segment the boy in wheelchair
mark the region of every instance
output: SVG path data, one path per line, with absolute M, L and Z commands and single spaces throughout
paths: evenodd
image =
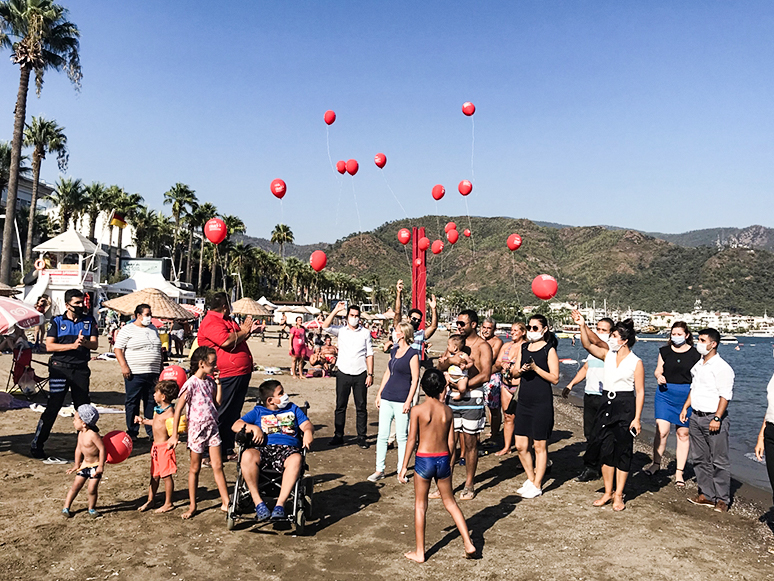
M 308 450 L 313 440 L 313 426 L 302 409 L 290 402 L 280 382 L 276 380 L 266 380 L 259 387 L 260 400 L 263 405 L 258 405 L 234 423 L 232 430 L 238 433 L 244 428 L 245 434 L 252 438 L 252 447 L 243 451 L 241 459 L 241 471 L 256 508 L 256 520 L 263 521 L 268 519 L 281 520 L 286 518 L 284 507 L 301 473 L 303 461 L 301 450 L 302 446 Z M 276 505 L 271 513 L 259 493 L 259 474 L 260 470 L 270 470 L 282 473 L 281 487 Z

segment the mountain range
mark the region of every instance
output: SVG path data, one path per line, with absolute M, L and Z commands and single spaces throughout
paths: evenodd
M 454 290 L 492 301 L 516 302 L 521 305 L 535 304 L 537 300 L 530 291 L 531 279 L 542 273 L 553 275 L 560 285 L 557 298 L 586 302 L 607 300 L 609 306 L 653 311 L 668 310 L 690 311 L 698 298 L 705 308 L 750 314 L 762 314 L 774 305 L 774 230 L 761 226 L 705 229 L 678 234 L 648 233 L 612 226 L 576 227 L 551 223 L 509 218 L 427 216 L 386 223 L 372 231 L 352 234 L 331 244 L 286 245 L 285 254 L 306 261 L 313 250 L 322 249 L 328 254 L 328 269 L 359 276 L 376 275 L 383 286 L 391 286 L 397 278 L 410 279 L 410 244 L 404 247 L 396 238 L 399 228 L 423 225 L 430 240 L 442 239 L 446 247 L 439 255 L 427 254 L 429 290 L 443 294 Z M 454 220 L 460 233 L 459 241 L 453 246 L 444 239 L 444 225 Z M 243 241 L 266 250 L 279 251 L 268 240 L 243 236 Z M 506 239 L 512 233 L 517 233 L 523 238 L 523 245 L 513 253 L 507 249 Z M 473 233 L 470 239 L 461 235 L 467 226 Z

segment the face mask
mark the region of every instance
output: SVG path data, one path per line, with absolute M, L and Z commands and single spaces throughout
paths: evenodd
M 710 350 L 707 344 L 700 342 L 696 344 L 696 348 L 699 354 L 703 356 L 706 356 L 709 352 Z
M 418 321 L 410 320 L 410 323 L 413 329 L 416 331 L 419 327 L 421 323 L 421 321 Z
M 360 317 L 348 317 L 348 322 L 350 326 L 354 328 L 358 326 L 360 321 Z
M 144 316 L 141 321 L 142 325 L 147 327 L 147 326 L 151 325 L 152 321 L 152 317 L 150 316 Z
M 536 342 L 542 340 L 543 336 L 543 333 L 538 331 L 529 331 L 526 335 L 528 341 L 531 342 Z
M 607 342 L 608 342 L 610 336 L 609 333 L 603 333 L 597 332 L 597 335 L 602 341 Z
M 82 306 L 71 306 L 73 313 L 76 317 L 80 317 L 84 314 L 85 308 Z
M 686 337 L 683 335 L 671 335 L 671 340 L 672 344 L 676 346 L 680 346 L 684 344 L 686 341 Z
M 283 408 L 289 403 L 289 396 L 288 394 L 284 394 L 278 399 L 280 400 L 278 406 L 278 407 Z
M 619 344 L 618 339 L 612 338 L 608 341 L 608 344 L 610 349 L 613 353 L 617 353 L 623 346 L 624 345 L 620 343 Z

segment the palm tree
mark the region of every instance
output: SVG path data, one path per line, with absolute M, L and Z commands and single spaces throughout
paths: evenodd
M 66 172 L 68 160 L 67 139 L 64 133 L 64 128 L 57 125 L 55 121 L 51 121 L 44 118 L 32 116 L 32 123 L 26 126 L 24 133 L 24 146 L 33 148 L 32 158 L 33 162 L 33 180 L 29 218 L 29 224 L 34 227 L 34 216 L 37 206 L 38 190 L 41 164 L 47 153 L 57 153 L 59 172 Z M 32 252 L 33 228 L 29 227 L 27 231 L 27 236 L 24 256 L 29 262 Z
M 138 257 L 146 256 L 151 249 L 151 242 L 156 231 L 159 225 L 158 216 L 155 210 L 149 209 L 143 205 L 138 207 L 133 218 L 132 223 L 134 230 L 134 239 Z
M 143 201 L 143 197 L 137 193 L 133 194 L 128 194 L 124 193 L 118 200 L 116 206 L 116 212 L 122 215 L 124 219 L 127 223 L 132 223 L 136 217 L 137 211 Z M 120 271 L 120 262 L 122 247 L 123 228 L 119 228 L 118 234 L 117 251 L 115 264 L 114 275 L 118 275 Z
M 108 244 L 108 267 L 111 262 L 112 256 L 114 225 L 110 223 L 112 220 L 112 216 L 117 207 L 118 201 L 125 193 L 123 189 L 116 185 L 112 185 L 106 188 L 101 199 L 102 199 L 101 211 L 108 212 L 109 241 Z
M 6 189 L 9 179 L 11 163 L 11 154 L 12 150 L 10 142 L 4 141 L 0 141 L 0 192 Z M 21 165 L 19 169 L 19 175 L 27 177 L 31 173 L 31 169 L 24 164 L 28 161 L 28 157 L 24 154 L 21 159 Z
M 100 214 L 104 209 L 104 197 L 106 193 L 106 186 L 99 182 L 93 182 L 84 188 L 88 199 L 85 210 L 88 215 L 89 221 L 89 237 L 93 242 L 97 243 L 96 234 L 96 223 Z
M 192 212 L 191 221 L 199 227 L 201 228 L 201 240 L 199 256 L 199 265 L 196 291 L 198 291 L 202 288 L 203 266 L 205 242 L 206 238 L 204 232 L 204 226 L 206 222 L 217 214 L 217 208 L 211 203 L 208 202 L 199 206 Z
M 79 89 L 82 76 L 79 58 L 79 41 L 80 33 L 76 25 L 67 20 L 68 10 L 50 0 L 1 0 L 0 5 L 0 47 L 12 49 L 11 61 L 20 66 L 20 80 L 16 103 L 6 210 L 6 215 L 15 216 L 17 200 L 19 172 L 30 75 L 35 70 L 36 94 L 40 95 L 45 70 L 50 69 L 59 71 L 64 70 L 75 87 Z M 3 230 L 2 251 L 0 258 L 0 282 L 10 283 L 13 242 L 13 220 L 6 220 Z
M 280 245 L 280 255 L 283 260 L 284 258 L 284 245 L 290 243 L 291 245 L 294 241 L 294 236 L 288 225 L 282 224 L 277 224 L 272 232 L 271 243 Z
M 86 200 L 83 185 L 81 179 L 76 179 L 60 177 L 50 198 L 53 204 L 58 207 L 60 232 L 64 232 L 68 230 L 71 221 L 76 224 L 80 213 L 86 207 Z
M 178 244 L 181 217 L 198 202 L 194 191 L 187 185 L 178 182 L 164 194 L 164 205 L 172 205 L 172 215 L 175 225 L 175 230 L 173 244 L 173 262 L 177 258 Z

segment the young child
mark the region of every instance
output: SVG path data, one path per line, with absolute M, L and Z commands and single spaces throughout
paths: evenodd
M 217 405 L 221 402 L 221 385 L 217 377 L 216 351 L 210 347 L 198 347 L 191 356 L 191 365 L 194 373 L 186 382 L 180 392 L 174 414 L 172 435 L 167 442 L 167 449 L 174 449 L 178 443 L 178 432 L 183 408 L 187 405 L 188 447 L 190 451 L 189 486 L 190 509 L 182 515 L 182 519 L 190 519 L 196 512 L 196 492 L 198 485 L 198 479 L 204 452 L 208 447 L 213 475 L 222 501 L 221 510 L 227 513 L 229 502 L 228 492 L 222 463 L 221 448 L 221 439 L 219 434 Z
M 470 350 L 465 344 L 465 340 L 463 336 L 458 334 L 454 334 L 449 336 L 447 343 L 447 349 L 444 354 L 452 363 L 444 374 L 448 386 L 450 390 L 450 397 L 454 400 L 459 400 L 462 393 L 467 392 L 468 380 L 468 370 L 473 364 L 470 354 Z
M 234 424 L 232 428 L 234 432 L 239 432 L 243 428 L 253 436 L 253 441 L 260 447 L 247 449 L 242 453 L 241 466 L 244 478 L 256 507 L 256 520 L 261 521 L 269 519 L 280 520 L 285 518 L 284 506 L 300 473 L 302 464 L 301 447 L 309 449 L 313 440 L 313 425 L 302 409 L 290 402 L 280 382 L 276 380 L 266 380 L 259 387 L 260 398 L 263 405 L 257 405 Z M 268 468 L 283 473 L 280 493 L 273 511 L 270 513 L 258 490 L 259 470 Z
M 426 513 L 431 479 L 435 479 L 446 509 L 452 517 L 463 539 L 466 558 L 473 558 L 476 554 L 476 549 L 471 540 L 464 516 L 457 504 L 452 490 L 451 479 L 450 453 L 454 445 L 453 418 L 451 409 L 440 401 L 447 386 L 442 372 L 432 368 L 426 371 L 421 381 L 421 386 L 427 397 L 423 403 L 412 408 L 406 451 L 399 477 L 405 479 L 408 463 L 416 447 L 415 472 L 415 525 L 416 549 L 404 555 L 409 559 L 421 563 L 425 561 L 424 549 Z
M 67 474 L 75 473 L 76 477 L 70 490 L 67 495 L 62 513 L 66 518 L 71 518 L 73 514 L 70 509 L 72 503 L 84 485 L 88 480 L 88 513 L 91 517 L 96 518 L 102 516 L 96 509 L 98 494 L 98 485 L 103 473 L 106 460 L 106 450 L 97 427 L 99 413 L 93 405 L 84 404 L 79 406 L 73 420 L 74 426 L 79 433 L 76 447 L 73 467 L 67 470 Z
M 154 398 L 156 405 L 154 409 L 154 418 L 150 420 L 139 416 L 135 416 L 135 423 L 152 426 L 154 442 L 151 451 L 151 477 L 147 502 L 137 509 L 141 512 L 147 511 L 155 505 L 155 496 L 162 478 L 165 484 L 165 503 L 154 512 L 163 513 L 174 509 L 172 498 L 174 490 L 174 483 L 173 476 L 177 471 L 175 450 L 167 447 L 169 436 L 167 428 L 167 420 L 174 418 L 174 407 L 172 402 L 178 397 L 179 391 L 178 385 L 175 381 L 166 380 L 157 382 L 155 387 Z

